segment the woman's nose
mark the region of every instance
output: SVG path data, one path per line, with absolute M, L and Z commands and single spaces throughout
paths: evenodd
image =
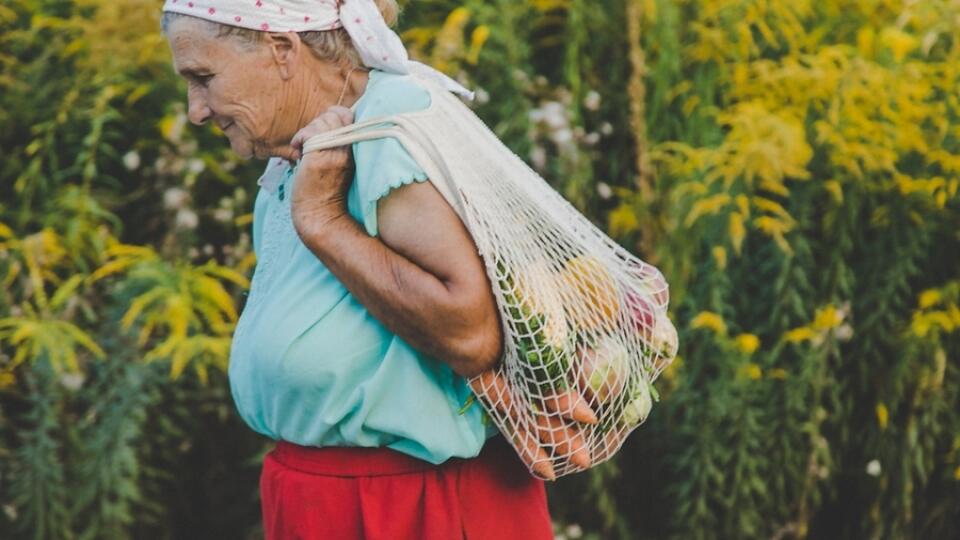
M 208 106 L 205 99 L 200 94 L 200 92 L 192 91 L 188 93 L 188 117 L 190 121 L 196 125 L 203 125 L 212 115 L 212 111 Z

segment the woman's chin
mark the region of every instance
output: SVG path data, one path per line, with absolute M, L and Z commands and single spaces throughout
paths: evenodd
M 245 141 L 236 141 L 232 138 L 230 138 L 230 145 L 233 152 L 240 158 L 246 160 L 256 156 L 255 154 L 253 146 Z

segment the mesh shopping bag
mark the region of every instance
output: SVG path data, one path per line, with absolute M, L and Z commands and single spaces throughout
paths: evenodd
M 483 260 L 497 303 L 504 334 L 504 354 L 498 368 L 469 381 L 486 412 L 538 478 L 553 478 L 585 469 L 608 459 L 620 448 L 626 436 L 646 419 L 656 398 L 653 382 L 677 354 L 677 333 L 667 316 L 668 287 L 661 273 L 618 245 L 571 205 L 507 146 L 459 99 L 431 81 L 417 77 L 433 98 L 428 109 L 365 120 L 309 138 L 304 144 L 303 153 L 389 136 L 400 141 L 463 221 Z

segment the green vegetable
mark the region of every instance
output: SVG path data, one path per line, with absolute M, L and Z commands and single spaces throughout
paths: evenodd
M 652 407 L 652 401 L 649 384 L 642 383 L 637 386 L 637 392 L 631 396 L 631 400 L 624 409 L 622 415 L 622 420 L 626 426 L 631 427 L 638 425 L 646 419 Z

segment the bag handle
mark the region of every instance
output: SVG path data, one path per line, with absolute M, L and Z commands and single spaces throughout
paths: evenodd
M 396 138 L 427 173 L 433 184 L 447 201 L 465 224 L 470 229 L 465 202 L 461 193 L 453 182 L 449 169 L 437 150 L 432 144 L 426 147 L 408 133 L 410 127 L 407 120 L 400 115 L 389 115 L 355 123 L 312 136 L 304 142 L 303 153 L 338 147 L 362 141 L 390 137 Z M 383 126 L 373 129 L 364 129 L 372 126 Z

